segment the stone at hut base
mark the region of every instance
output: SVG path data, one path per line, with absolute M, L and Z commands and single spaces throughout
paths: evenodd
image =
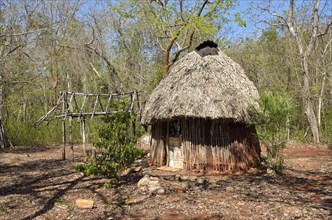
M 276 174 L 275 170 L 268 168 L 267 170 L 267 174 L 271 176 L 277 175 Z
M 151 180 L 150 179 L 148 175 L 145 175 L 142 179 L 141 178 L 137 184 L 138 188 L 144 187 L 148 185 Z
M 131 173 L 132 172 L 131 168 L 128 168 L 126 169 L 121 172 L 121 176 L 125 176 Z
M 134 167 L 132 168 L 132 172 L 136 172 L 134 173 L 139 172 L 142 170 L 142 167 L 140 166 L 136 167 Z
M 121 176 L 125 176 L 131 173 L 136 173 L 141 171 L 142 169 L 142 167 L 138 166 L 139 167 L 134 167 L 128 168 L 124 170 L 121 172 Z
M 250 168 L 247 172 L 251 174 L 252 174 L 256 175 L 258 172 L 257 168 Z

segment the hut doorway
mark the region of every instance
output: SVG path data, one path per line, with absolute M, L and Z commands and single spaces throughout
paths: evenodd
M 183 169 L 183 153 L 181 145 L 182 146 L 181 141 L 182 143 L 181 136 L 181 121 L 179 120 L 173 120 L 168 122 L 168 133 L 169 135 L 167 139 L 167 146 L 168 150 L 166 151 L 167 157 L 167 165 L 171 167 L 179 168 Z

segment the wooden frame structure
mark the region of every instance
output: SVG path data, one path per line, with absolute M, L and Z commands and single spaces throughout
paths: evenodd
M 82 123 L 82 134 L 83 150 L 86 154 L 86 118 L 88 117 L 92 120 L 96 116 L 101 116 L 110 115 L 123 110 L 119 110 L 113 105 L 115 101 L 126 102 L 127 105 L 126 112 L 131 113 L 133 112 L 136 104 L 137 109 L 140 109 L 139 91 L 135 91 L 123 93 L 102 94 L 96 93 L 88 93 L 72 92 L 62 91 L 56 105 L 36 122 L 34 126 L 38 126 L 44 121 L 46 121 L 48 125 L 52 120 L 62 118 L 62 140 L 63 144 L 62 153 L 62 159 L 65 160 L 66 158 L 66 147 L 67 143 L 66 136 L 66 119 L 69 118 L 69 141 L 71 153 L 70 159 L 73 160 L 74 158 L 73 140 L 72 136 L 73 118 L 78 118 Z M 133 132 L 135 132 L 135 126 L 133 122 Z

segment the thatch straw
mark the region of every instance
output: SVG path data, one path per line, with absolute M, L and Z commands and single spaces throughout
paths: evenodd
M 236 121 L 246 121 L 249 117 L 248 110 L 251 106 L 255 107 L 259 106 L 256 101 L 259 96 L 257 90 L 252 82 L 247 78 L 242 67 L 236 63 L 224 53 L 219 50 L 219 55 L 201 57 L 198 53 L 194 51 L 188 54 L 176 63 L 171 70 L 168 76 L 164 78 L 152 93 L 146 104 L 141 121 L 144 124 L 151 124 L 155 121 L 160 120 L 166 120 L 183 117 L 219 119 L 223 118 L 232 119 Z

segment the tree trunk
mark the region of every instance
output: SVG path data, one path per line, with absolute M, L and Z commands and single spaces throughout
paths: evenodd
M 309 80 L 309 70 L 307 61 L 307 57 L 305 55 L 301 55 L 301 63 L 303 74 L 303 88 L 302 92 L 303 104 L 304 109 L 310 128 L 313 136 L 313 140 L 316 144 L 320 142 L 320 133 L 318 124 L 316 116 L 314 110 L 313 105 L 313 101 L 311 97 L 310 87 Z
M 295 2 L 294 0 L 290 0 L 290 6 L 288 14 L 288 18 L 286 19 L 279 15 L 276 16 L 282 19 L 287 27 L 289 31 L 296 41 L 299 50 L 299 54 L 301 61 L 301 65 L 303 77 L 303 85 L 302 94 L 303 106 L 310 128 L 313 138 L 314 143 L 320 143 L 320 131 L 319 126 L 314 109 L 313 101 L 311 96 L 310 85 L 310 81 L 309 79 L 310 73 L 307 59 L 310 55 L 314 47 L 316 41 L 318 37 L 318 32 L 319 18 L 318 11 L 320 3 L 320 0 L 316 0 L 316 1 L 313 7 L 312 17 L 311 24 L 311 35 L 310 40 L 308 44 L 304 44 L 298 32 L 298 27 L 295 21 L 294 10 L 294 6 Z
M 170 60 L 170 56 L 171 50 L 175 41 L 176 41 L 177 37 L 173 37 L 170 41 L 167 47 L 164 51 L 164 68 L 163 73 L 164 77 L 168 75 L 169 70 L 172 64 L 172 62 Z
M 4 85 L 0 84 L 0 149 L 8 148 L 9 147 L 9 143 L 7 137 L 6 137 L 4 129 L 2 123 L 2 115 L 3 99 L 3 86 Z M 0 76 L 0 83 L 3 83 L 1 82 L 2 80 L 2 76 Z
M 53 71 L 52 69 L 51 84 L 51 88 L 52 94 L 51 105 L 54 106 L 56 105 L 58 97 L 57 90 L 59 82 L 59 78 L 57 70 L 54 70 L 58 67 L 54 67 Z
M 4 149 L 9 147 L 9 143 L 7 138 L 6 137 L 3 127 L 2 123 L 2 119 L 0 117 L 0 149 Z

